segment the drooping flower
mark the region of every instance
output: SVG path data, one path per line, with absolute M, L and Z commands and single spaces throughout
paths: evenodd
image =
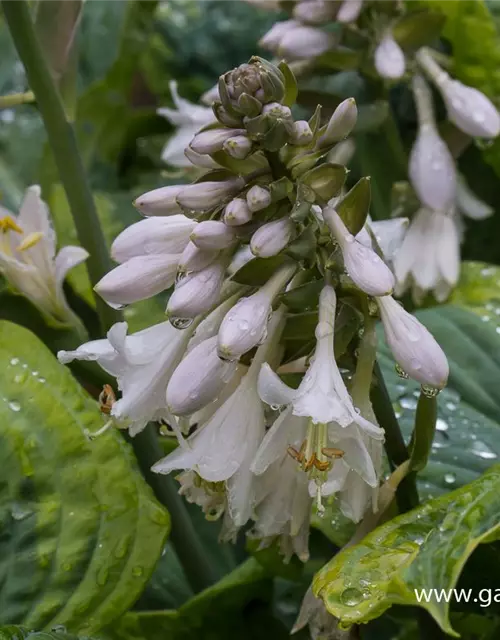
M 57 358 L 65 364 L 75 360 L 97 361 L 103 370 L 115 377 L 122 396 L 111 407 L 111 417 L 118 427 L 128 428 L 130 435 L 134 435 L 141 431 L 149 421 L 169 418 L 166 397 L 166 390 L 169 379 L 182 358 L 194 329 L 177 330 L 168 322 L 157 324 L 131 335 L 127 335 L 127 322 L 115 323 L 109 331 L 106 339 L 95 340 L 84 344 L 74 351 L 60 351 Z
M 482 220 L 491 216 L 494 211 L 493 207 L 483 201 L 471 190 L 464 177 L 459 174 L 457 183 L 456 200 L 456 205 L 459 212 L 472 220 Z
M 26 191 L 17 216 L 2 208 L 0 210 L 0 271 L 11 285 L 20 293 L 26 297 L 53 323 L 75 325 L 79 330 L 82 324 L 68 305 L 63 289 L 64 280 L 69 270 L 86 260 L 88 254 L 83 248 L 76 246 L 63 247 L 56 255 L 56 236 L 52 227 L 47 206 L 41 198 L 40 186 L 31 186 Z
M 381 77 L 391 79 L 399 79 L 404 75 L 406 66 L 405 57 L 401 48 L 394 38 L 391 32 L 388 31 L 377 46 L 375 51 L 374 58 L 375 68 Z
M 206 312 L 219 301 L 221 289 L 223 284 L 226 266 L 226 260 L 219 258 L 212 262 L 206 267 L 198 271 L 189 274 L 177 281 L 175 288 L 169 299 L 167 306 L 167 314 L 170 318 L 193 319 L 198 315 Z
M 173 80 L 169 82 L 169 86 L 176 109 L 164 107 L 157 110 L 158 114 L 168 119 L 172 124 L 178 128 L 174 135 L 169 139 L 162 152 L 162 157 L 163 161 L 171 165 L 179 167 L 191 167 L 193 163 L 185 156 L 184 151 L 191 141 L 194 135 L 203 127 L 215 121 L 215 117 L 211 108 L 206 107 L 192 103 L 180 97 L 177 88 L 177 82 Z
M 343 0 L 341 5 L 337 13 L 336 20 L 342 23 L 350 23 L 356 21 L 361 12 L 363 5 L 364 0 Z
M 415 215 L 395 259 L 394 265 L 397 282 L 397 292 L 400 296 L 407 288 L 411 288 L 415 302 L 420 303 L 428 292 L 432 292 L 439 302 L 444 302 L 458 281 L 460 268 L 460 237 L 457 216 L 452 212 L 433 211 L 424 207 L 419 210 Z
M 385 262 L 389 265 L 393 265 L 396 255 L 401 247 L 409 226 L 409 219 L 401 217 L 377 221 L 374 221 L 368 216 L 366 224 L 356 236 L 357 240 L 367 247 L 374 249 L 374 239 L 383 256 Z
M 397 363 L 405 373 L 422 384 L 435 389 L 441 389 L 446 385 L 449 373 L 449 367 L 447 359 L 443 351 L 427 328 L 414 316 L 409 313 L 391 296 L 376 298 L 379 309 L 387 342 Z

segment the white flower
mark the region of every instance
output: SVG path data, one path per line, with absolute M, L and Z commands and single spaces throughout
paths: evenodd
M 335 14 L 335 4 L 329 0 L 302 0 L 294 6 L 293 13 L 294 18 L 302 22 L 314 24 L 320 24 L 331 21 Z
M 209 250 L 201 249 L 191 241 L 189 241 L 186 246 L 179 259 L 178 268 L 178 273 L 183 274 L 193 271 L 199 271 L 203 269 L 213 262 L 220 252 L 216 250 Z
M 249 189 L 246 195 L 246 200 L 251 212 L 256 212 L 265 208 L 271 204 L 271 195 L 268 189 L 259 185 L 255 185 Z
M 171 165 L 181 167 L 190 167 L 191 164 L 184 154 L 184 150 L 189 144 L 196 133 L 203 127 L 215 121 L 215 117 L 211 108 L 196 105 L 180 97 L 177 90 L 177 81 L 170 81 L 169 86 L 176 109 L 172 109 L 164 107 L 157 110 L 158 114 L 168 119 L 172 124 L 178 128 L 175 134 L 169 139 L 162 152 L 162 157 L 163 161 Z
M 448 361 L 444 353 L 430 332 L 421 324 L 417 318 L 410 314 L 396 301 L 390 296 L 376 298 L 379 308 L 387 342 L 396 361 L 405 373 L 422 384 L 439 389 L 443 388 L 447 382 L 449 371 Z
M 397 289 L 399 294 L 411 287 L 416 301 L 420 303 L 428 292 L 433 292 L 436 298 L 440 302 L 444 301 L 458 281 L 460 268 L 460 235 L 456 217 L 452 212 L 448 213 L 421 208 L 414 216 L 400 249 L 397 253 L 394 264 L 395 273 L 398 284 Z
M 117 262 L 122 263 L 133 257 L 155 254 L 178 254 L 183 252 L 189 240 L 190 235 L 196 227 L 196 223 L 183 215 L 176 215 L 164 218 L 148 218 L 131 225 L 118 235 L 112 244 L 111 251 L 112 258 Z
M 401 78 L 404 74 L 406 66 L 405 57 L 401 48 L 393 37 L 391 32 L 388 30 L 376 48 L 374 56 L 375 67 L 380 76 L 391 79 L 396 79 Z
M 221 203 L 226 198 L 236 194 L 243 188 L 245 183 L 244 179 L 240 177 L 219 181 L 209 181 L 196 183 L 184 186 L 177 196 L 177 201 L 182 208 L 199 212 L 209 211 Z
M 429 89 L 422 77 L 414 76 L 412 85 L 417 107 L 419 126 L 416 140 L 412 148 L 409 164 L 409 176 L 412 184 L 421 202 L 429 208 L 442 211 L 447 211 L 453 206 L 456 190 L 456 170 L 453 158 L 446 144 L 438 134 L 433 114 L 432 99 Z
M 291 632 L 292 634 L 299 631 L 308 625 L 308 630 L 312 640 L 348 640 L 348 635 L 349 631 L 343 632 L 338 628 L 338 619 L 336 618 L 327 611 L 325 604 L 321 598 L 316 598 L 313 593 L 312 588 L 310 586 L 304 597 L 299 614 Z
M 191 241 L 198 247 L 205 250 L 220 250 L 231 246 L 236 240 L 235 232 L 232 228 L 221 221 L 215 220 L 207 220 L 197 224 L 190 236 Z
M 183 213 L 181 209 L 176 200 L 178 194 L 185 188 L 185 185 L 172 185 L 152 190 L 141 195 L 134 201 L 134 205 L 143 216 L 169 216 Z
M 358 110 L 354 98 L 348 98 L 340 103 L 335 110 L 330 119 L 323 134 L 320 139 L 318 145 L 320 147 L 327 146 L 345 139 L 351 132 L 357 121 Z
M 175 370 L 167 387 L 167 404 L 173 415 L 189 415 L 202 408 L 214 400 L 235 372 L 237 367 L 237 362 L 229 362 L 221 360 L 217 353 L 217 335 L 200 343 L 189 352 Z
M 442 94 L 447 110 L 449 120 L 454 123 L 457 127 L 469 135 L 475 137 L 495 138 L 500 134 L 500 114 L 491 101 L 481 92 L 458 81 L 451 78 L 436 62 L 427 48 L 421 48 L 416 55 L 417 61 L 436 85 Z
M 271 312 L 273 300 L 286 285 L 293 275 L 296 266 L 284 265 L 273 274 L 266 284 L 251 296 L 240 299 L 231 309 L 223 319 L 218 336 L 218 351 L 221 358 L 228 359 L 236 359 L 263 341 L 266 335 L 269 316 Z
M 361 416 L 354 406 L 335 360 L 334 349 L 334 323 L 336 304 L 336 295 L 332 286 L 324 286 L 320 296 L 319 321 L 316 330 L 316 346 L 314 356 L 307 372 L 297 390 L 289 390 L 267 364 L 263 366 L 259 376 L 259 388 L 262 399 L 268 404 L 279 405 L 291 403 L 294 415 L 308 417 L 315 424 L 325 424 L 333 422 L 344 428 L 354 424 L 371 436 L 380 439 L 384 438 L 382 430 Z
M 456 200 L 457 207 L 462 214 L 473 220 L 482 220 L 492 215 L 494 210 L 491 206 L 483 201 L 471 190 L 463 176 L 459 175 L 457 183 Z
M 239 159 L 245 159 L 249 155 L 252 150 L 252 143 L 250 139 L 245 135 L 237 135 L 226 140 L 223 145 L 223 150 L 229 155 L 234 158 Z
M 345 267 L 350 277 L 356 285 L 367 294 L 377 296 L 386 295 L 392 292 L 395 282 L 394 276 L 389 268 L 374 251 L 357 240 L 348 230 L 342 220 L 333 207 L 328 206 L 323 209 L 323 216 L 333 236 L 337 241 L 342 251 Z
M 265 424 L 263 408 L 257 393 L 257 377 L 260 367 L 282 326 L 283 312 L 274 315 L 268 339 L 258 350 L 248 371 L 235 391 L 197 431 L 185 441 L 181 439 L 179 448 L 153 466 L 153 472 L 167 474 L 175 469 L 180 469 L 196 471 L 200 477 L 209 482 L 226 482 L 229 515 L 235 526 L 241 526 L 249 519 L 254 498 L 253 476 L 250 470 L 250 463 L 265 432 Z
M 356 235 L 356 239 L 364 245 L 370 248 L 374 248 L 373 236 L 387 264 L 392 264 L 398 251 L 401 247 L 409 226 L 409 219 L 401 217 L 378 221 L 374 221 L 368 216 L 367 221 L 361 231 Z
M 178 331 L 168 322 L 164 322 L 127 336 L 127 323 L 122 322 L 114 325 L 109 331 L 106 339 L 95 340 L 82 345 L 76 351 L 60 351 L 57 358 L 64 364 L 73 360 L 96 361 L 107 372 L 115 377 L 122 396 L 112 406 L 111 415 L 119 424 L 128 428 L 132 436 L 143 429 L 149 421 L 168 417 L 166 398 L 166 388 L 171 375 L 181 359 L 192 333 L 191 330 Z
M 271 257 L 276 255 L 285 248 L 295 234 L 295 223 L 286 215 L 285 217 L 263 224 L 252 236 L 250 244 L 251 250 L 254 255 L 263 258 Z
M 85 260 L 89 255 L 83 248 L 75 246 L 63 247 L 56 256 L 56 237 L 51 225 L 48 208 L 40 196 L 40 186 L 32 186 L 27 189 L 17 216 L 4 209 L 0 210 L 0 271 L 9 283 L 30 300 L 49 319 L 57 323 L 72 324 L 80 328 L 80 322 L 67 303 L 63 290 L 63 283 L 68 271 Z
M 337 13 L 336 20 L 342 23 L 350 23 L 356 21 L 362 9 L 363 3 L 364 0 L 343 0 L 343 1 Z
M 336 43 L 336 39 L 333 34 L 310 26 L 300 25 L 286 31 L 282 37 L 277 51 L 279 55 L 291 60 L 314 58 L 326 52 L 334 47 Z
M 232 260 L 228 268 L 228 275 L 233 276 L 240 269 L 255 258 L 255 257 L 251 250 L 250 245 L 241 245 L 237 250 L 234 255 Z
M 296 20 L 288 20 L 275 23 L 267 33 L 263 36 L 259 42 L 259 46 L 270 51 L 277 51 L 280 45 L 282 39 L 286 33 L 300 26 L 300 22 Z
M 174 291 L 169 299 L 166 312 L 170 318 L 193 318 L 202 313 L 207 311 L 218 302 L 225 274 L 226 262 L 222 260 L 216 260 L 203 269 L 187 275 L 177 282 Z
M 248 223 L 252 218 L 252 213 L 245 199 L 241 198 L 235 198 L 224 208 L 224 221 L 226 225 L 233 226 L 238 226 Z
M 203 131 L 195 135 L 189 145 L 192 150 L 199 154 L 210 154 L 221 150 L 225 142 L 231 138 L 246 133 L 246 129 L 216 128 Z
M 313 138 L 313 133 L 308 122 L 305 120 L 300 120 L 293 123 L 292 129 L 290 134 L 291 138 L 291 144 L 300 146 L 310 144 Z
M 169 288 L 174 284 L 178 266 L 179 254 L 172 255 L 159 253 L 132 257 L 109 272 L 101 279 L 95 287 L 95 291 L 113 308 L 119 308 L 132 303 L 149 298 Z

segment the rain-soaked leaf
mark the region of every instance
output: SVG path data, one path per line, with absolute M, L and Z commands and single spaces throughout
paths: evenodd
M 56 625 L 65 625 L 69 633 L 91 635 L 123 614 L 141 593 L 159 558 L 169 529 L 169 514 L 159 505 L 137 469 L 133 453 L 120 434 L 113 430 L 90 442 L 85 430 L 93 432 L 103 426 L 103 418 L 96 404 L 75 381 L 68 369 L 59 364 L 47 348 L 28 330 L 3 320 L 0 324 L 0 527 L 0 623 L 25 625 L 30 629 L 50 629 Z

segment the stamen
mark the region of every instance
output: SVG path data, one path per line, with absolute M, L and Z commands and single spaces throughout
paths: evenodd
M 34 246 L 43 238 L 44 234 L 41 232 L 32 232 L 24 238 L 17 248 L 18 251 L 24 251 Z
M 0 219 L 0 230 L 2 233 L 6 233 L 10 231 L 14 231 L 14 232 L 22 234 L 23 230 L 11 216 L 6 216 L 1 218 Z
M 322 471 L 326 471 L 330 469 L 331 463 L 330 461 L 321 461 L 317 459 L 314 460 L 314 465 L 317 470 Z
M 111 418 L 103 427 L 98 430 L 94 432 L 92 432 L 88 429 L 84 429 L 84 435 L 91 441 L 95 439 L 103 434 L 107 431 L 113 426 L 114 422 Z
M 343 457 L 345 452 L 342 450 L 335 448 L 326 447 L 321 449 L 321 451 L 326 457 L 338 459 Z
M 323 518 L 325 514 L 325 508 L 322 502 L 322 496 L 321 491 L 322 485 L 318 483 L 316 489 L 316 509 L 318 517 Z
M 109 384 L 105 384 L 98 398 L 101 412 L 106 415 L 110 414 L 114 403 L 116 402 L 116 397 L 114 392 L 112 388 Z

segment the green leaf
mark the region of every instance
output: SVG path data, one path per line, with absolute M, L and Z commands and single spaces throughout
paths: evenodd
M 431 501 L 390 521 L 372 532 L 359 543 L 340 552 L 315 577 L 313 585 L 315 593 L 323 599 L 329 612 L 338 617 L 344 625 L 363 623 L 379 616 L 393 604 L 415 605 L 427 609 L 446 633 L 457 637 L 448 620 L 449 602 L 418 602 L 415 591 L 424 588 L 451 589 L 456 585 L 464 564 L 479 544 L 497 539 L 500 526 L 498 515 L 500 508 L 500 466 L 496 465 L 474 482 L 445 496 Z
M 25 627 L 12 625 L 8 626 L 0 627 L 0 640 L 78 640 L 78 636 L 67 634 L 64 626 L 56 627 L 49 632 L 39 632 L 33 631 Z M 91 640 L 88 636 L 85 640 Z
M 330 163 L 325 163 L 307 171 L 301 178 L 301 182 L 308 186 L 322 199 L 327 201 L 339 193 L 345 182 L 347 174 L 346 168 L 342 165 Z
M 285 95 L 282 101 L 283 104 L 290 107 L 294 105 L 297 99 L 298 91 L 298 87 L 296 78 L 289 66 L 283 61 L 281 61 L 278 66 L 278 67 L 283 74 L 285 79 Z
M 406 50 L 414 50 L 425 45 L 430 43 L 438 38 L 443 28 L 445 22 L 445 18 L 441 13 L 428 10 L 421 10 L 408 13 L 394 23 L 392 27 L 392 35 L 402 48 Z
M 363 177 L 356 183 L 337 206 L 337 212 L 351 233 L 355 235 L 361 230 L 365 223 L 369 210 L 371 198 L 371 182 L 369 177 Z
M 247 263 L 232 276 L 232 280 L 238 283 L 253 286 L 263 286 L 276 270 L 278 268 L 287 262 L 292 262 L 292 260 L 283 254 L 279 254 L 269 258 L 256 258 Z
M 2 531 L 0 558 L 0 623 L 22 624 L 34 629 L 49 629 L 55 625 L 65 625 L 70 632 L 91 634 L 120 617 L 141 593 L 160 556 L 169 527 L 169 514 L 159 505 L 139 473 L 131 450 L 119 433 L 113 430 L 90 442 L 85 430 L 96 431 L 104 422 L 96 404 L 75 381 L 68 370 L 59 364 L 42 343 L 25 328 L 3 321 L 0 325 L 0 466 L 2 473 L 0 484 L 0 527 Z

